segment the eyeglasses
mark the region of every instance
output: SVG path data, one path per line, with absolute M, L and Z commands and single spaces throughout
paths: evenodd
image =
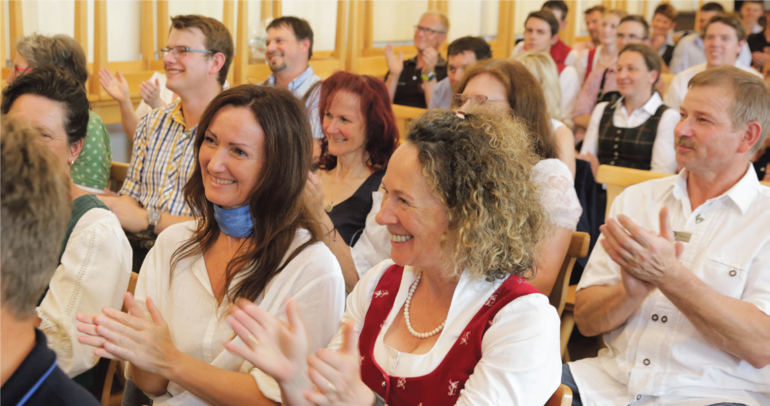
M 459 94 L 455 94 L 452 99 L 452 108 L 459 108 L 465 105 L 469 100 L 471 103 L 471 105 L 478 106 L 486 104 L 488 102 L 508 102 L 508 100 L 502 99 L 491 98 L 486 96 L 480 95 L 470 96 Z
M 630 41 L 643 41 L 647 39 L 647 37 L 640 37 L 633 34 L 626 35 L 624 34 L 618 33 L 617 35 L 616 33 L 616 38 L 621 41 L 626 40 L 626 39 Z
M 169 53 L 173 53 L 174 57 L 183 56 L 190 52 L 193 52 L 207 54 L 214 54 L 218 51 L 208 50 L 204 50 L 196 49 L 184 46 L 177 46 L 175 47 L 166 47 L 160 49 L 161 57 L 165 57 Z
M 13 67 L 13 68 L 17 76 L 18 75 L 28 72 L 32 72 L 34 70 L 31 68 L 23 68 L 16 66 Z
M 442 34 L 446 33 L 443 31 L 439 31 L 417 25 L 414 26 L 415 31 L 420 31 L 424 33 L 426 35 Z

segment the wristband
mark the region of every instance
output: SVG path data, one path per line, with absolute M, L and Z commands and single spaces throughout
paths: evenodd
M 422 74 L 421 77 L 424 82 L 428 82 L 436 79 L 436 75 L 435 72 L 431 72 L 427 74 Z

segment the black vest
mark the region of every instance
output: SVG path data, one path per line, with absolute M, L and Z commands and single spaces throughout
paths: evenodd
M 669 108 L 663 103 L 650 118 L 640 126 L 633 128 L 623 128 L 615 127 L 613 123 L 613 117 L 617 104 L 613 103 L 606 106 L 599 125 L 598 157 L 600 164 L 624 167 L 643 170 L 650 170 L 653 146 L 657 133 L 658 125 L 663 113 Z

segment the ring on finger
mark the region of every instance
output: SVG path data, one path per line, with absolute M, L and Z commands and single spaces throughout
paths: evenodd
M 329 382 L 328 381 L 327 386 L 330 392 L 336 392 L 336 387 L 333 383 Z
M 253 334 L 249 334 L 249 340 L 255 345 L 259 345 L 260 343 L 257 339 Z

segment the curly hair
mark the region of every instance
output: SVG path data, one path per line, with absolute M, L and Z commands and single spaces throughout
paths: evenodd
M 323 81 L 318 111 L 321 123 L 335 96 L 338 92 L 343 91 L 358 95 L 360 102 L 361 113 L 365 120 L 366 143 L 364 149 L 368 155 L 367 166 L 374 170 L 386 168 L 390 158 L 398 144 L 399 132 L 387 88 L 382 80 L 366 75 L 359 75 L 343 71 L 338 71 Z M 337 157 L 328 153 L 328 140 L 325 136 L 322 140 L 319 168 L 326 170 L 330 170 L 337 166 Z
M 449 253 L 445 259 L 450 275 L 457 277 L 466 269 L 471 279 L 484 278 L 489 281 L 515 275 L 524 276 L 535 272 L 538 255 L 538 242 L 546 227 L 547 217 L 540 202 L 538 186 L 530 179 L 532 169 L 539 159 L 534 150 L 527 126 L 505 114 L 496 114 L 473 108 L 462 118 L 449 110 L 430 110 L 414 122 L 407 137 L 407 142 L 417 148 L 422 173 L 435 195 L 447 208 L 449 226 L 441 241 Z

